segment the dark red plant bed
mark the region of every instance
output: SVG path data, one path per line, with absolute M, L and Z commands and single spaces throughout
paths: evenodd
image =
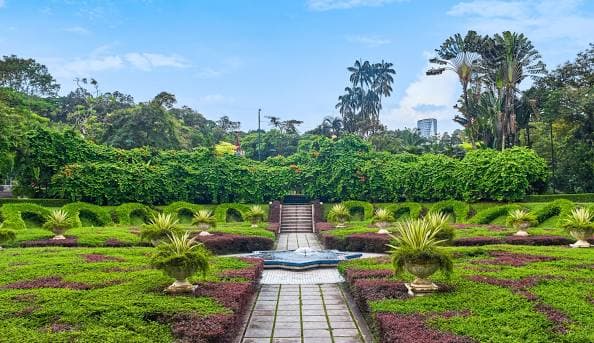
M 574 240 L 560 236 L 551 236 L 543 235 L 541 236 L 524 236 L 526 237 L 518 236 L 496 237 L 469 237 L 456 239 L 452 242 L 454 246 L 474 246 L 498 244 L 526 245 L 541 246 L 545 246 L 568 245 L 574 242 Z
M 316 232 L 320 232 L 327 231 L 335 229 L 335 225 L 331 224 L 333 223 L 323 222 L 316 222 L 315 224 L 315 228 Z
M 368 303 L 371 301 L 385 299 L 404 299 L 409 298 L 408 291 L 403 282 L 384 279 L 359 279 L 349 284 L 352 295 L 362 313 L 367 314 L 369 313 L 369 308 Z
M 404 314 L 390 313 L 379 313 L 375 315 L 378 325 L 380 342 L 385 343 L 397 343 L 395 342 L 418 343 L 434 342 L 445 343 L 458 343 L 475 342 L 471 338 L 457 335 L 431 328 L 427 324 L 427 319 L 433 318 L 437 315 Z M 447 314 L 444 316 L 451 316 L 451 314 Z
M 386 235 L 374 233 L 363 233 L 350 235 L 344 238 L 325 234 L 322 233 L 320 236 L 324 244 L 327 249 L 335 249 L 345 251 L 367 252 L 378 253 L 383 253 L 387 251 L 388 247 L 386 246 L 390 241 L 390 237 Z
M 227 278 L 241 278 L 251 282 L 254 287 L 256 287 L 259 279 L 260 279 L 263 269 L 263 260 L 256 258 L 240 258 L 243 260 L 251 264 L 251 266 L 246 268 L 238 269 L 234 269 L 226 270 L 219 274 L 220 277 Z
M 49 239 L 45 239 L 26 241 L 20 243 L 21 247 L 42 247 L 53 246 L 70 247 L 74 247 L 78 246 L 76 238 L 72 237 L 67 237 L 66 239 L 58 240 Z
M 356 280 L 363 279 L 383 279 L 388 278 L 394 275 L 393 271 L 385 269 L 373 270 L 349 269 L 345 272 L 345 277 L 348 283 L 351 284 Z
M 555 261 L 558 258 L 547 256 L 522 254 L 503 251 L 490 251 L 489 254 L 492 258 L 477 261 L 478 263 L 483 264 L 503 265 L 518 266 L 523 266 L 529 264 L 529 263 Z
M 90 263 L 97 262 L 120 262 L 124 261 L 124 259 L 117 257 L 110 256 L 99 254 L 82 254 L 84 255 L 80 255 L 85 259 L 85 261 Z
M 232 234 L 226 234 L 216 233 L 209 236 L 197 236 L 197 240 L 204 243 L 205 247 L 215 254 L 225 254 L 251 252 L 261 250 L 271 250 L 274 245 L 274 241 L 268 238 L 255 236 L 244 236 Z
M 218 314 L 206 316 L 202 316 L 195 314 L 178 314 L 161 319 L 160 321 L 171 323 L 173 336 L 180 342 L 218 343 L 231 342 L 236 334 L 236 325 L 239 325 L 235 315 L 231 314 Z
M 49 288 L 63 288 L 77 290 L 87 290 L 93 288 L 92 286 L 84 283 L 67 281 L 63 280 L 61 276 L 50 276 L 36 279 L 28 280 L 23 280 L 8 284 L 3 286 L 2 288 L 9 289 L 26 289 Z

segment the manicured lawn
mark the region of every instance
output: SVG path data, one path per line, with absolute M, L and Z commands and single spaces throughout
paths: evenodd
M 249 298 L 245 292 L 253 287 L 253 279 L 242 277 L 245 270 L 252 268 L 252 264 L 236 258 L 212 257 L 210 270 L 205 278 L 198 275 L 189 280 L 194 283 L 199 283 L 205 291 L 185 296 L 172 296 L 163 294 L 162 290 L 174 281 L 162 273 L 149 267 L 147 255 L 155 248 L 134 247 L 122 248 L 11 248 L 0 251 L 0 317 L 2 321 L 0 328 L 0 340 L 10 342 L 67 342 L 71 341 L 132 342 L 170 342 L 178 338 L 187 338 L 190 326 L 208 335 L 204 327 L 210 325 L 210 330 L 224 332 L 235 312 L 242 310 L 241 306 L 233 304 L 234 296 Z M 234 285 L 243 287 L 244 293 L 224 291 L 224 296 L 210 291 L 214 282 L 224 290 Z
M 539 247 L 494 245 L 480 248 L 466 247 L 446 248 L 455 258 L 455 274 L 448 280 L 437 274 L 432 279 L 444 287 L 445 291 L 425 297 L 408 297 L 401 281 L 411 281 L 413 276 L 406 274 L 397 277 L 388 276 L 392 266 L 387 258 L 348 261 L 340 264 L 339 269 L 346 275 L 353 293 L 363 309 L 369 308 L 368 318 L 379 336 L 386 342 L 415 337 L 419 339 L 430 337 L 436 341 L 464 341 L 468 338 L 483 342 L 594 342 L 594 329 L 592 318 L 594 311 L 594 249 L 573 249 L 565 247 Z M 368 279 L 374 274 L 379 275 L 382 279 Z M 365 273 L 356 270 L 372 270 Z

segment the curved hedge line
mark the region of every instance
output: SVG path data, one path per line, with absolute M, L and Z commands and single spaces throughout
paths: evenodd
M 477 214 L 470 219 L 469 223 L 474 224 L 489 224 L 498 217 L 507 215 L 511 211 L 517 209 L 521 209 L 522 207 L 518 205 L 513 204 L 509 205 L 503 205 L 491 207 L 478 212 Z
M 137 203 L 127 203 L 120 205 L 114 209 L 119 225 L 120 224 L 128 225 L 133 224 L 133 215 L 137 215 L 142 217 L 144 221 L 150 219 L 156 212 L 149 207 L 143 204 Z
M 112 219 L 110 211 L 103 207 L 97 205 L 81 202 L 74 202 L 76 203 L 65 204 L 62 208 L 71 214 L 74 220 L 74 227 L 79 227 L 83 225 L 80 218 L 81 212 L 87 212 L 93 215 L 94 219 L 100 226 L 104 226 L 108 224 L 112 223 Z
M 23 218 L 23 214 L 30 213 L 43 218 L 50 214 L 50 210 L 46 208 L 39 205 L 28 203 L 12 203 L 10 204 L 5 204 L 0 207 L 0 215 L 5 228 L 15 229 L 19 230 L 22 229 L 26 229 L 26 224 Z
M 364 220 L 367 220 L 372 218 L 374 214 L 374 209 L 373 204 L 364 201 L 350 200 L 351 201 L 346 201 L 342 202 L 342 206 L 343 205 L 348 209 L 352 216 L 352 211 L 357 208 L 359 208 L 363 209 L 363 214 Z
M 455 222 L 459 222 L 467 218 L 468 214 L 469 214 L 470 208 L 469 204 L 461 201 L 455 200 L 445 200 L 436 203 L 432 205 L 429 211 L 435 213 L 439 212 L 451 214 L 453 215 Z
M 403 203 L 390 204 L 384 208 L 388 210 L 393 214 L 395 219 L 397 219 L 403 215 L 404 213 L 408 212 L 410 218 L 415 219 L 420 217 L 423 208 L 421 204 L 414 202 L 401 202 Z
M 539 225 L 551 217 L 558 216 L 561 218 L 568 215 L 571 211 L 576 205 L 571 201 L 563 199 L 559 199 L 542 206 L 542 207 L 535 209 L 533 212 L 536 217 Z
M 203 208 L 199 205 L 198 205 L 183 201 L 178 201 L 170 204 L 163 208 L 163 212 L 165 213 L 179 215 L 180 210 L 186 210 L 190 212 L 194 213 L 198 211 Z
M 227 216 L 228 210 L 233 209 L 237 211 L 241 216 L 241 221 L 245 221 L 247 212 L 249 211 L 249 207 L 247 205 L 232 203 L 225 203 L 217 206 L 214 212 L 214 215 L 218 223 L 219 222 L 227 222 Z

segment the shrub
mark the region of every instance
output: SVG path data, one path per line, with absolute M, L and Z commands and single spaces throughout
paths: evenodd
M 510 205 L 503 205 L 491 207 L 485 209 L 479 212 L 471 218 L 469 222 L 475 224 L 488 224 L 499 217 L 503 216 L 507 216 L 511 210 L 521 209 L 521 206 L 512 204 Z
M 198 205 L 183 201 L 178 201 L 170 204 L 163 208 L 163 213 L 169 213 L 174 215 L 183 222 L 191 222 L 194 213 L 198 212 L 202 207 Z
M 192 220 L 192 224 L 197 226 L 200 229 L 208 229 L 208 228 L 216 226 L 216 220 L 211 211 L 209 210 L 204 209 L 202 210 L 197 211 L 199 212 L 194 213 Z
M 574 203 L 568 200 L 560 199 L 544 205 L 534 211 L 538 224 L 542 223 L 546 220 L 552 217 L 557 216 L 563 217 L 567 216 L 574 207 Z
M 171 214 L 159 213 L 150 220 L 149 224 L 143 225 L 140 235 L 141 240 L 151 242 L 155 247 L 162 241 L 173 235 L 179 234 L 181 231 L 178 227 L 178 220 Z
M 119 224 L 128 225 L 147 223 L 154 214 L 155 212 L 147 206 L 139 203 L 126 203 L 120 205 L 116 207 L 114 211 L 118 220 Z
M 248 219 L 251 223 L 255 225 L 263 221 L 265 216 L 265 212 L 262 206 L 258 205 L 254 205 L 249 208 L 249 209 L 246 214 L 246 219 Z
M 330 210 L 328 214 L 328 220 L 332 222 L 336 222 L 341 224 L 341 225 L 348 221 L 350 218 L 350 214 L 348 208 L 342 204 L 335 204 Z
M 585 208 L 574 208 L 568 216 L 563 219 L 562 226 L 569 232 L 589 232 L 591 233 L 594 228 L 594 224 L 591 220 L 594 218 L 594 214 L 589 209 Z
M 350 235 L 345 238 L 346 248 L 347 251 L 367 252 L 380 253 L 384 253 L 387 249 L 387 243 L 389 243 L 391 239 L 389 235 L 372 233 L 361 233 L 359 234 L 354 234 Z
M 214 233 L 213 235 L 207 236 L 197 236 L 197 240 L 203 243 L 208 250 L 216 254 L 223 254 L 242 253 L 266 250 L 271 250 L 274 245 L 274 240 L 268 238 L 256 236 L 244 236 L 232 234 L 224 234 Z
M 436 213 L 429 213 L 422 219 L 429 224 L 430 231 L 435 232 L 435 237 L 437 240 L 441 240 L 445 243 L 449 244 L 453 241 L 455 234 L 454 229 L 449 223 L 449 215 L 440 212 Z
M 69 201 L 64 199 L 56 199 L 34 198 L 0 198 L 0 206 L 6 204 L 17 204 L 26 203 L 39 205 L 45 207 L 61 207 L 69 203 Z
M 375 212 L 372 222 L 376 225 L 381 228 L 388 226 L 389 224 L 390 223 L 394 222 L 394 217 L 391 211 L 388 210 L 384 208 L 378 208 Z
M 363 313 L 368 314 L 369 312 L 369 302 L 385 299 L 405 299 L 409 297 L 407 289 L 403 282 L 384 279 L 357 279 L 350 285 L 353 296 L 359 308 Z
M 225 203 L 217 206 L 214 213 L 217 222 L 243 221 L 245 220 L 246 215 L 249 210 L 248 206 L 242 204 L 230 203 Z M 237 218 L 232 218 L 234 216 Z
M 374 213 L 373 205 L 371 203 L 363 201 L 356 201 L 353 200 L 349 201 L 345 201 L 341 204 L 346 207 L 351 217 L 352 217 L 356 214 L 359 209 L 362 213 L 362 220 L 368 220 L 372 218 Z
M 60 209 L 51 211 L 46 217 L 46 221 L 43 226 L 46 229 L 52 231 L 55 235 L 54 239 L 65 239 L 63 235 L 65 231 L 73 227 L 74 223 L 73 217 L 65 210 Z
M 550 202 L 561 199 L 565 199 L 571 201 L 579 203 L 585 203 L 594 202 L 594 193 L 583 193 L 579 194 L 557 194 L 535 195 L 529 195 L 522 201 L 529 202 Z
M 28 203 L 16 203 L 12 204 L 6 204 L 0 207 L 0 213 L 3 219 L 4 227 L 20 230 L 21 229 L 25 229 L 27 226 L 23 217 L 29 215 L 33 217 L 38 223 L 42 225 L 45 219 L 50 212 L 51 211 L 39 205 Z
M 175 234 L 169 235 L 169 240 L 160 244 L 157 248 L 157 252 L 151 256 L 150 263 L 154 268 L 160 269 L 167 275 L 180 281 L 189 277 L 199 271 L 205 275 L 209 268 L 208 254 L 201 246 L 203 244 L 196 244 L 195 238 L 190 238 L 187 232 L 180 236 Z
M 397 219 L 406 213 L 408 213 L 409 218 L 416 219 L 420 217 L 422 210 L 422 205 L 418 203 L 414 202 L 402 202 L 386 206 L 386 210 L 387 209 L 392 212 L 395 218 Z
M 521 209 L 517 209 L 509 212 L 508 216 L 506 220 L 507 225 L 512 227 L 517 230 L 529 227 L 537 223 L 537 220 L 535 215 L 525 210 Z
M 470 210 L 470 206 L 466 203 L 461 201 L 453 200 L 446 200 L 444 201 L 440 201 L 432 205 L 429 212 L 438 213 L 436 212 L 448 213 L 452 214 L 455 222 L 459 222 L 464 220 L 467 217 Z
M 97 224 L 97 226 L 105 226 L 113 221 L 112 220 L 110 213 L 103 207 L 92 204 L 81 202 L 74 202 L 76 203 L 71 203 L 64 206 L 61 208 L 71 214 L 73 221 L 74 227 L 78 227 L 82 226 L 81 215 L 85 216 L 90 217 L 91 221 Z
M 0 223 L 0 244 L 12 241 L 16 239 L 16 231 L 9 229 L 4 229 L 2 223 Z M 1 245 L 0 249 L 2 249 Z

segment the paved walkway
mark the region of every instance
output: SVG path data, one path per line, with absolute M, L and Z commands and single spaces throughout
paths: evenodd
M 260 289 L 241 342 L 246 343 L 369 343 L 366 327 L 361 327 L 362 320 L 357 320 L 357 309 L 352 307 L 339 285 L 344 280 L 335 268 L 322 268 L 308 271 L 268 270 L 263 271 Z M 301 247 L 322 248 L 314 233 L 285 233 L 279 235 L 276 250 L 293 250 Z

